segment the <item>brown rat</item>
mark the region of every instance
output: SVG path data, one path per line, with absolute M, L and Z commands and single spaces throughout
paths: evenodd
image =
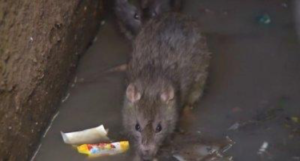
M 131 3 L 127 0 L 115 0 L 115 13 L 117 20 L 119 26 L 122 33 L 124 33 L 127 38 L 131 40 L 138 32 L 139 31 L 142 24 L 142 12 L 137 3 Z
M 182 8 L 183 4 L 183 0 L 141 0 L 141 8 L 143 9 L 144 17 L 149 18 L 153 18 L 165 14 L 163 13 L 174 12 L 180 12 Z
M 169 136 L 175 129 L 180 112 L 183 106 L 191 106 L 197 101 L 202 94 L 203 89 L 207 76 L 207 69 L 209 65 L 210 53 L 208 50 L 205 37 L 201 34 L 201 30 L 198 23 L 188 17 L 177 14 L 166 14 L 166 15 L 152 19 L 141 29 L 134 42 L 133 47 L 133 52 L 129 63 L 127 72 L 129 81 L 124 102 L 123 113 L 123 120 L 124 128 L 133 139 L 140 160 L 152 160 L 167 136 Z
M 131 0 L 133 1 L 127 0 L 115 0 L 115 8 L 114 8 L 117 21 L 121 31 L 128 39 L 132 40 L 136 36 L 143 24 L 147 22 L 150 19 L 171 11 L 179 11 L 179 8 L 181 8 L 183 0 Z

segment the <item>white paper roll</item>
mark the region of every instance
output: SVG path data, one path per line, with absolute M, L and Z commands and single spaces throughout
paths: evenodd
M 94 128 L 88 129 L 81 131 L 65 133 L 61 132 L 62 137 L 64 142 L 67 144 L 77 145 L 80 144 L 89 144 L 106 141 L 109 141 L 109 139 L 107 136 L 107 131 L 102 124 L 99 126 Z

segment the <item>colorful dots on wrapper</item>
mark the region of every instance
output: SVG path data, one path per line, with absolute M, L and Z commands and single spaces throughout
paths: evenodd
M 129 142 L 127 141 L 123 141 L 119 142 L 109 143 L 89 144 L 84 144 L 77 147 L 78 152 L 82 154 L 85 154 L 89 156 L 106 156 L 113 155 L 125 152 L 126 151 L 129 149 Z

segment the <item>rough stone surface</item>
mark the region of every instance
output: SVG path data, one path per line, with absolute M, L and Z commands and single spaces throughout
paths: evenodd
M 16 1 L 0 0 L 0 128 L 0 160 L 7 161 L 27 160 L 29 159 L 49 121 L 56 110 L 57 105 L 64 94 L 69 79 L 73 69 L 75 69 L 78 58 L 86 49 L 96 32 L 101 20 L 103 1 L 99 0 L 89 0 L 85 1 L 81 0 L 24 0 Z

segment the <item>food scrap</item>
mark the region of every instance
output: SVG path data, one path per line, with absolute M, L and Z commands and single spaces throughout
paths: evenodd
M 127 141 L 123 141 L 119 142 L 109 143 L 89 144 L 84 144 L 77 147 L 78 152 L 82 154 L 85 154 L 89 156 L 106 156 L 113 155 L 125 152 L 126 151 L 129 149 L 129 142 Z

